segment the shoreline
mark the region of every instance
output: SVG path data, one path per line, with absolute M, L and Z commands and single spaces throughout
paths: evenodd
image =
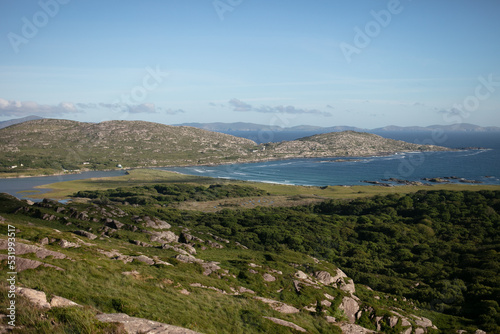
M 45 177 L 67 175 L 81 174 L 85 172 L 103 172 L 121 170 L 144 169 L 166 168 L 185 167 L 208 166 L 219 166 L 235 164 L 257 163 L 261 162 L 306 159 L 310 159 L 323 158 L 327 159 L 332 158 L 364 158 L 385 156 L 389 156 L 398 154 L 419 153 L 425 154 L 431 152 L 453 152 L 471 150 L 476 150 L 481 148 L 454 149 L 450 148 L 446 148 L 446 150 L 432 150 L 410 151 L 378 152 L 373 154 L 361 155 L 321 155 L 313 156 L 309 155 L 276 157 L 268 157 L 244 159 L 244 158 L 233 161 L 192 164 L 171 165 L 159 166 L 143 166 L 96 170 L 84 169 L 73 172 L 58 172 L 50 174 L 36 175 L 19 174 L 14 176 L 0 176 L 0 180 L 3 179 L 28 178 L 35 177 Z

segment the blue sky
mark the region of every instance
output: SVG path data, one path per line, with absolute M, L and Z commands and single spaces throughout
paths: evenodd
M 500 126 L 500 1 L 496 0 L 417 0 L 359 0 L 189 0 L 40 0 L 0 0 L 0 121 L 29 115 L 97 122 L 114 119 L 137 119 L 170 124 L 189 122 L 248 122 L 284 126 L 304 124 L 328 126 L 349 125 L 370 128 L 394 124 L 400 126 L 463 123 Z

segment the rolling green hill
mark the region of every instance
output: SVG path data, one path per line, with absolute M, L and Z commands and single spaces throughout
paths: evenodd
M 22 170 L 21 163 L 25 169 L 48 168 L 54 170 L 73 170 L 86 167 L 92 169 L 106 169 L 115 168 L 118 164 L 128 167 L 149 167 L 173 165 L 188 165 L 218 163 L 236 160 L 240 157 L 247 157 L 256 145 L 253 141 L 219 133 L 188 127 L 171 126 L 141 121 L 111 121 L 99 123 L 84 123 L 66 120 L 42 119 L 11 126 L 0 130 L 0 161 L 4 169 L 17 165 L 17 170 Z

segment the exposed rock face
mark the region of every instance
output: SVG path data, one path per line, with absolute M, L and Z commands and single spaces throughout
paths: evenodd
M 305 329 L 291 322 L 276 318 L 270 317 L 263 317 L 279 325 L 285 326 L 291 328 L 300 332 L 307 332 Z
M 140 318 L 131 317 L 125 314 L 121 313 L 116 313 L 114 314 L 100 314 L 95 317 L 102 322 L 110 323 L 110 322 L 123 324 L 125 331 L 129 334 L 197 334 L 201 333 L 180 327 L 149 320 Z
M 167 243 L 178 242 L 179 237 L 177 235 L 170 231 L 163 231 L 161 232 L 149 232 L 147 233 L 151 234 L 150 240 L 153 242 Z
M 180 261 L 186 263 L 202 263 L 203 261 L 203 260 L 195 258 L 194 256 L 190 255 L 178 254 L 175 258 Z
M 301 311 L 300 310 L 292 306 L 275 300 L 262 297 L 255 297 L 255 299 L 259 300 L 269 305 L 273 309 L 281 313 L 288 314 L 298 313 Z
M 354 299 L 346 296 L 342 300 L 341 304 L 339 306 L 340 309 L 343 310 L 346 316 L 351 324 L 355 324 L 354 323 L 356 319 L 356 314 L 359 310 L 359 306 L 358 302 Z

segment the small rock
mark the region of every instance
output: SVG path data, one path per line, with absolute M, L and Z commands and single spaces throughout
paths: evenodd
M 273 276 L 267 273 L 266 272 L 263 276 L 264 281 L 268 282 L 272 282 L 276 281 L 276 278 Z
M 63 239 L 61 239 L 59 243 L 58 243 L 60 247 L 65 248 L 76 248 L 80 247 L 80 245 L 76 243 L 73 243 Z
M 326 321 L 329 323 L 334 323 L 336 322 L 336 318 L 331 316 L 325 316 Z
M 239 287 L 238 291 L 241 293 L 248 293 L 255 294 L 255 291 L 252 290 L 244 287 Z
M 183 289 L 179 291 L 181 294 L 186 295 L 190 295 L 190 292 L 185 289 Z
M 149 265 L 154 265 L 155 263 L 156 262 L 152 259 L 144 255 L 138 255 L 140 256 L 132 257 L 136 260 L 140 262 L 145 263 Z
M 331 302 L 327 300 L 322 300 L 320 304 L 323 306 L 328 307 L 329 307 L 333 304 Z

